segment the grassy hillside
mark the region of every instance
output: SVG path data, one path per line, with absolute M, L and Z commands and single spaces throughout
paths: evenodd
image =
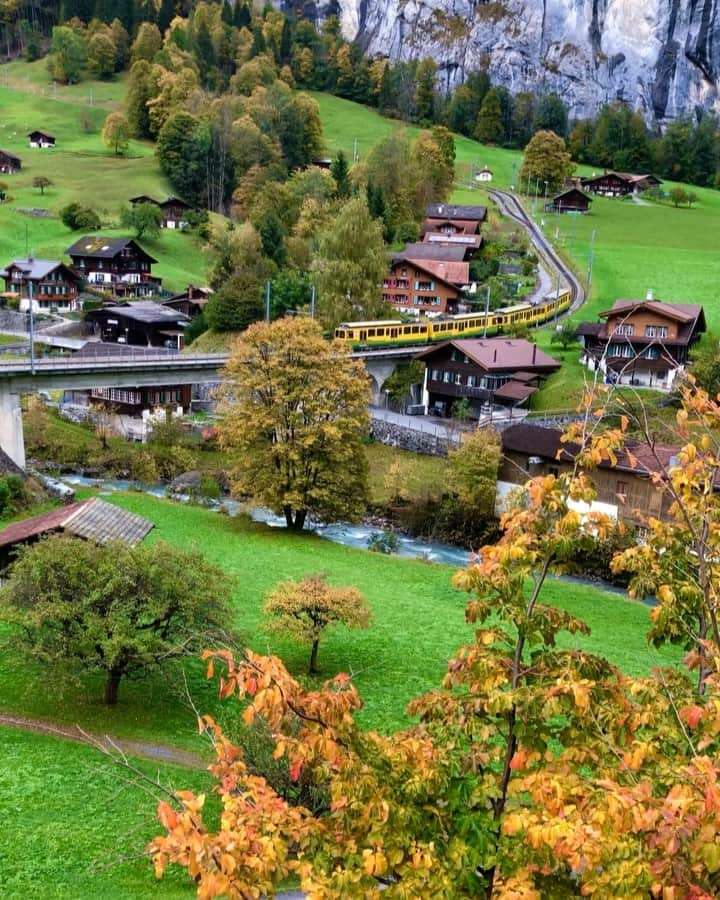
M 59 209 L 72 200 L 82 202 L 96 209 L 107 226 L 102 231 L 110 236 L 127 233 L 112 224 L 117 223 L 120 209 L 131 197 L 144 192 L 161 198 L 170 194 L 170 186 L 161 174 L 151 143 L 132 141 L 127 157 L 114 157 L 104 148 L 100 134 L 107 110 L 64 100 L 55 100 L 35 94 L 6 89 L 0 71 L 0 147 L 16 154 L 22 159 L 22 170 L 15 175 L 1 177 L 7 183 L 10 200 L 0 205 L 0 265 L 33 249 L 36 256 L 59 258 L 80 235 L 67 229 L 57 216 Z M 190 283 L 205 283 L 205 265 L 197 237 L 164 229 L 159 238 L 141 243 L 160 262 L 154 268 L 170 291 L 180 290 Z M 52 150 L 29 149 L 26 135 L 33 127 L 48 131 L 56 136 L 57 144 Z M 33 178 L 41 175 L 51 179 L 54 184 L 43 193 L 32 187 Z M 53 218 L 24 214 L 21 210 L 49 210 Z

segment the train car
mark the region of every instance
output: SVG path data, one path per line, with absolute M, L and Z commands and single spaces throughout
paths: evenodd
M 411 323 L 404 323 L 399 320 L 379 320 L 373 321 L 341 323 L 335 330 L 335 338 L 348 343 L 355 347 L 392 346 L 400 344 L 412 344 L 425 343 L 428 339 L 428 321 L 419 321 Z

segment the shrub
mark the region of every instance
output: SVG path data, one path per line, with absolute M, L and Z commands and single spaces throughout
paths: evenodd
M 368 550 L 372 552 L 376 552 L 388 555 L 397 553 L 399 546 L 399 541 L 397 535 L 389 529 L 385 529 L 381 532 L 373 532 L 370 536 L 367 542 Z
M 72 202 L 64 207 L 60 210 L 60 216 L 63 223 L 72 230 L 95 230 L 99 229 L 101 225 L 101 221 L 97 212 L 91 208 L 76 202 Z
M 13 474 L 8 474 L 0 478 L 0 515 L 23 508 L 26 504 L 27 498 L 23 479 L 19 475 Z

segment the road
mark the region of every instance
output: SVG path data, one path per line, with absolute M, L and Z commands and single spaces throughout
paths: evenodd
M 582 283 L 572 269 L 568 266 L 545 236 L 542 231 L 529 216 L 515 195 L 511 193 L 494 189 L 488 191 L 488 195 L 496 204 L 502 214 L 510 218 L 523 227 L 536 250 L 545 267 L 551 273 L 554 282 L 559 278 L 569 287 L 571 294 L 571 303 L 568 313 L 577 311 L 585 300 L 585 291 Z

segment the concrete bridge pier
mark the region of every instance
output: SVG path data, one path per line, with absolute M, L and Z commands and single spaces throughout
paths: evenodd
M 365 361 L 366 368 L 371 379 L 372 400 L 372 404 L 376 406 L 383 406 L 385 402 L 385 398 L 382 390 L 382 386 L 387 379 L 393 374 L 399 362 L 405 362 L 405 360 L 383 358 L 379 359 L 375 358 L 366 358 Z
M 6 387 L 0 387 L 0 448 L 21 468 L 25 469 L 25 452 L 22 417 L 22 413 L 19 394 L 13 393 Z

